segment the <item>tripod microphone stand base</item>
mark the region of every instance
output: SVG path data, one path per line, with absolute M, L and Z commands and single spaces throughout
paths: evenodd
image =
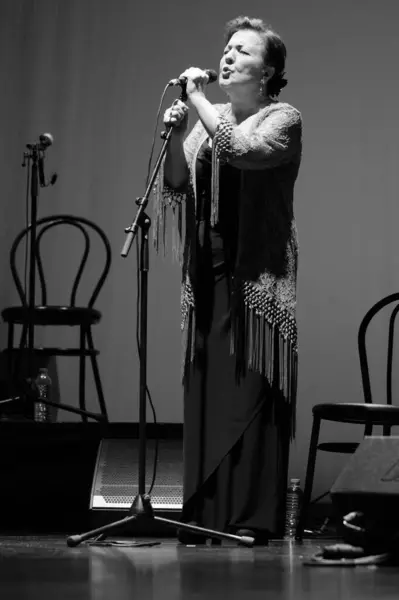
M 200 527 L 161 517 L 155 516 L 153 510 L 149 496 L 139 494 L 134 499 L 129 511 L 130 515 L 120 520 L 85 533 L 67 537 L 67 545 L 70 547 L 75 547 L 85 541 L 95 538 L 95 541 L 101 542 L 106 539 L 107 534 L 132 523 L 139 519 L 144 520 L 154 520 L 162 523 L 168 526 L 203 536 L 215 539 L 232 541 L 251 548 L 254 544 L 254 538 L 246 536 L 239 536 Z

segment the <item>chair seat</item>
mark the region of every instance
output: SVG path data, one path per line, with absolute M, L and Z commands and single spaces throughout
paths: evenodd
M 317 449 L 323 451 L 334 453 L 353 454 L 357 449 L 360 443 L 350 442 L 325 442 L 318 444 Z
M 22 306 L 8 307 L 2 311 L 3 320 L 8 323 L 19 324 L 26 324 L 31 322 L 35 325 L 52 326 L 75 326 L 84 325 L 88 326 L 93 325 L 99 322 L 101 318 L 101 313 L 97 310 L 91 308 L 85 307 L 57 306 L 36 306 L 33 311 L 33 316 L 30 310 Z
M 314 416 L 318 416 L 322 419 L 332 421 L 360 424 L 364 424 L 369 421 L 376 424 L 399 425 L 399 407 L 385 404 L 363 403 L 325 403 L 316 405 L 312 408 Z

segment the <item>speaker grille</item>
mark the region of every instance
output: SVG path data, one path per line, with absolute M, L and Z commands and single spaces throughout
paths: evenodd
M 97 459 L 91 497 L 90 508 L 95 509 L 113 508 L 118 509 L 128 509 L 138 492 L 139 443 L 138 439 L 103 439 L 100 444 Z M 164 510 L 166 509 L 181 510 L 183 493 L 183 454 L 182 439 L 177 440 L 159 440 L 159 447 L 156 479 L 151 495 L 151 502 L 154 509 Z M 148 491 L 152 480 L 155 450 L 155 440 L 149 440 L 147 444 L 146 471 L 146 491 Z

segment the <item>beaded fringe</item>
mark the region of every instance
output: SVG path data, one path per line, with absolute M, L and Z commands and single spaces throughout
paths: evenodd
M 296 412 L 296 403 L 298 372 L 298 355 L 296 345 L 287 337 L 282 335 L 278 327 L 274 324 L 268 322 L 264 316 L 254 309 L 243 304 L 243 308 L 231 324 L 230 339 L 230 354 L 235 356 L 236 362 L 236 377 L 238 383 L 248 370 L 258 372 L 265 376 L 271 388 L 279 391 L 284 402 L 290 406 L 290 439 L 295 438 Z M 195 311 L 193 306 L 186 305 L 185 316 L 183 324 L 183 380 L 187 382 L 189 378 L 190 369 L 195 359 Z
M 160 242 L 162 243 L 164 256 L 167 252 L 167 209 L 171 207 L 173 212 L 172 229 L 172 254 L 182 265 L 183 257 L 183 205 L 187 204 L 184 200 L 187 195 L 168 188 L 164 183 L 164 161 L 162 161 L 154 189 L 155 205 L 154 209 L 155 215 L 155 224 L 153 236 L 155 249 L 158 253 Z M 215 138 L 212 147 L 211 206 L 211 224 L 213 228 L 218 223 L 219 217 L 219 186 L 220 160 L 217 154 L 217 141 Z M 186 218 L 186 224 L 190 230 L 193 228 L 193 218 L 195 231 L 195 208 L 185 206 L 190 213 L 194 210 L 194 214 L 188 214 Z
M 212 165 L 211 188 L 212 192 L 211 201 L 211 222 L 212 228 L 218 223 L 219 217 L 219 182 L 220 164 L 220 160 L 217 155 L 216 149 L 216 145 L 215 140 L 212 146 Z
M 171 189 L 164 185 L 164 161 L 162 161 L 157 181 L 154 187 L 154 210 L 155 222 L 153 232 L 153 239 L 154 247 L 157 253 L 159 252 L 160 243 L 163 247 L 163 251 L 164 257 L 167 253 L 167 212 L 170 207 L 172 210 L 172 225 L 171 229 L 172 249 L 172 255 L 181 265 L 183 261 L 183 203 L 184 194 Z

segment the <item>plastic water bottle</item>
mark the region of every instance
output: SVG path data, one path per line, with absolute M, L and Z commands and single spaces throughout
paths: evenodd
M 297 530 L 302 502 L 303 492 L 300 486 L 300 479 L 292 478 L 287 490 L 286 501 L 285 529 L 284 534 L 284 539 L 295 539 L 297 534 Z
M 39 373 L 35 381 L 35 388 L 38 393 L 38 397 L 39 401 L 35 402 L 34 409 L 34 417 L 35 421 L 40 422 L 50 422 L 50 406 L 40 401 L 40 399 L 47 400 L 51 400 L 51 389 L 52 381 L 48 373 L 48 368 L 40 368 Z

